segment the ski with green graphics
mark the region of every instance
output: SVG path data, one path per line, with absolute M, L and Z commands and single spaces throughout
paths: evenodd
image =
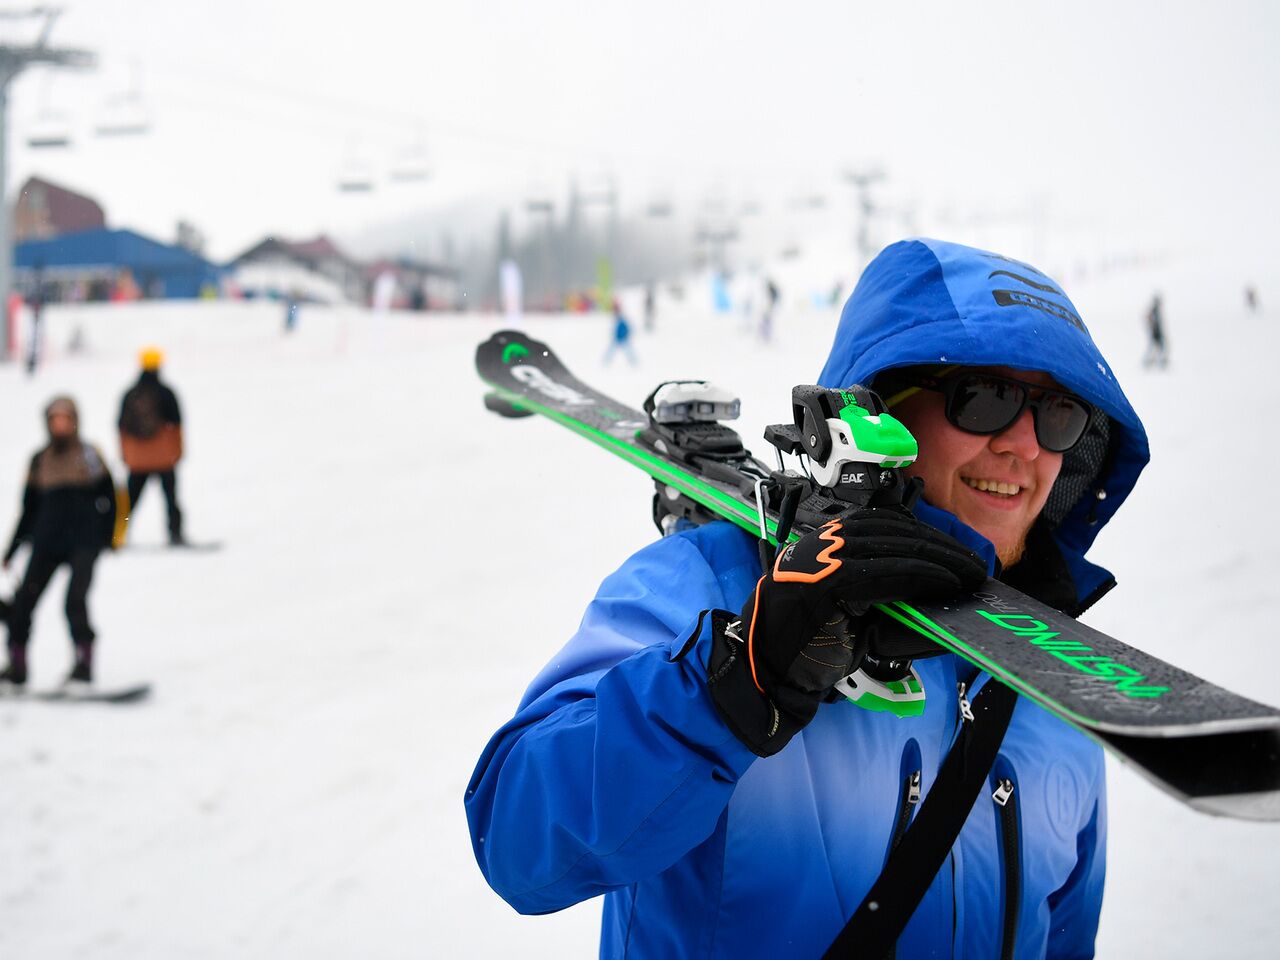
M 913 462 L 917 447 L 909 432 L 885 411 L 874 394 L 858 386 L 836 391 L 808 386 L 792 390 L 793 423 L 768 427 L 764 438 L 778 451 L 776 468 L 754 458 L 724 421 L 738 416 L 736 398 L 700 381 L 662 383 L 639 411 L 603 394 L 574 377 L 548 346 L 518 331 L 500 331 L 479 346 L 475 360 L 480 377 L 493 389 L 484 399 L 489 409 L 508 417 L 538 415 L 554 421 L 647 473 L 655 481 L 654 516 L 660 525 L 725 519 L 773 545 L 798 537 L 871 498 L 892 499 L 910 495 L 899 468 Z M 961 656 L 1094 739 L 1170 795 L 1202 812 L 1243 819 L 1280 821 L 1280 710 L 1246 699 L 1091 628 L 993 579 L 968 598 L 950 605 L 890 604 L 878 608 L 895 630 L 885 631 L 886 661 L 897 649 L 902 660 L 938 646 Z M 912 671 L 880 681 L 861 670 L 838 689 L 861 707 L 893 711 L 906 721 L 923 710 L 927 694 Z M 793 456 L 802 469 L 782 470 L 783 454 Z

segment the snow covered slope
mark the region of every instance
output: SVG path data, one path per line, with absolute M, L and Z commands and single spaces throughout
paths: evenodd
M 118 464 L 113 422 L 139 347 L 154 342 L 168 351 L 167 375 L 183 399 L 189 453 L 178 478 L 192 538 L 226 540 L 224 551 L 202 555 L 136 550 L 103 558 L 91 599 L 103 682 L 152 679 L 153 700 L 126 708 L 0 702 L 0 956 L 25 958 L 592 956 L 596 945 L 597 903 L 541 918 L 519 918 L 489 891 L 472 859 L 461 802 L 465 784 L 487 736 L 509 717 L 526 683 L 570 633 L 600 578 L 655 534 L 648 519 L 649 481 L 545 421 L 502 421 L 483 410 L 471 353 L 500 324 L 495 317 L 389 317 L 305 307 L 295 336 L 284 337 L 278 304 L 150 304 L 48 310 L 49 362 L 33 380 L 12 364 L 0 368 L 0 518 L 6 537 L 27 456 L 42 440 L 42 403 L 66 389 L 81 401 L 83 431 Z M 1067 284 L 1150 428 L 1155 462 L 1093 553 L 1122 583 L 1089 617 L 1091 623 L 1252 697 L 1280 705 L 1280 588 L 1276 577 L 1280 519 L 1265 488 L 1276 467 L 1275 319 L 1245 315 L 1236 278 L 1179 272 Z M 1109 880 L 1100 956 L 1268 957 L 1280 939 L 1280 829 L 1198 816 L 1113 764 Z M 815 376 L 831 338 L 833 311 L 783 313 L 772 349 L 741 335 L 737 317 L 714 317 L 692 296 L 659 316 L 657 333 L 638 337 L 639 368 L 600 364 L 610 329 L 604 318 L 531 319 L 529 331 L 554 343 L 571 366 L 637 404 L 658 379 L 707 376 L 742 392 L 747 438 L 786 413 L 790 386 Z M 36 685 L 56 683 L 69 661 L 59 578 L 38 613 L 33 649 Z M 1164 289 L 1173 367 L 1161 374 L 1141 370 L 1142 313 L 1157 282 Z M 134 544 L 163 540 L 162 497 L 150 488 L 134 520 Z M 555 504 L 568 470 L 593 480 L 572 506 Z M 79 355 L 64 350 L 77 325 L 88 348 Z

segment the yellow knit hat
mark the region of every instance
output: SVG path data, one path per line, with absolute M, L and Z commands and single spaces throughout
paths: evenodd
M 144 371 L 156 371 L 162 366 L 164 359 L 164 354 L 158 347 L 147 347 L 142 350 L 139 355 L 139 359 L 141 366 Z

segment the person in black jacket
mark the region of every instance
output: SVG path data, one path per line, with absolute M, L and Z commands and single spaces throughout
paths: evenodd
M 27 680 L 27 648 L 34 609 L 58 566 L 68 564 L 71 574 L 65 604 L 75 656 L 66 684 L 92 683 L 93 630 L 88 617 L 87 596 L 98 554 L 112 543 L 116 510 L 114 483 L 99 449 L 80 440 L 77 408 L 71 397 L 56 397 L 45 410 L 50 442 L 33 456 L 27 477 L 21 517 L 2 562 L 6 570 L 22 544 L 30 546 L 29 566 L 8 610 L 8 665 L 0 674 L 0 682 L 21 688 Z
M 167 503 L 169 538 L 171 546 L 185 546 L 182 512 L 177 502 L 175 469 L 183 453 L 182 420 L 177 398 L 173 390 L 159 379 L 159 371 L 164 359 L 161 351 L 153 347 L 143 350 L 140 357 L 142 371 L 137 381 L 124 395 L 118 420 L 122 457 L 129 470 L 127 486 L 131 515 L 147 482 L 153 475 L 158 477 Z

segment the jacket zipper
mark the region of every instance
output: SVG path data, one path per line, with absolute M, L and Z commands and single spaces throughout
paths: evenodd
M 899 810 L 890 848 L 890 854 L 898 846 L 911 821 L 913 807 L 919 802 L 921 794 L 921 770 L 915 770 L 905 780 Z
M 1000 778 L 991 797 L 997 806 L 1001 829 L 1004 866 L 1005 894 L 1004 903 L 1001 960 L 1014 960 L 1021 890 L 1020 854 L 1016 804 L 1014 799 L 1015 785 L 1010 778 Z
M 910 824 L 912 816 L 912 808 L 919 803 L 921 795 L 921 782 L 922 770 L 917 770 L 910 773 L 904 780 L 902 795 L 890 847 L 890 855 L 896 849 Z M 896 960 L 897 950 L 896 945 L 886 956 L 885 960 Z
M 981 677 L 980 671 L 969 683 L 957 681 L 957 700 L 958 714 L 956 722 L 956 730 L 951 742 L 951 749 L 966 749 L 959 742 L 961 738 L 969 736 L 966 724 L 975 720 L 969 695 L 976 691 L 977 683 L 972 690 L 969 684 Z M 950 955 L 955 956 L 958 930 L 958 918 L 960 906 L 956 873 L 955 851 L 953 846 L 947 857 L 951 878 L 952 921 L 951 936 L 952 951 Z M 956 845 L 961 840 L 957 836 Z

